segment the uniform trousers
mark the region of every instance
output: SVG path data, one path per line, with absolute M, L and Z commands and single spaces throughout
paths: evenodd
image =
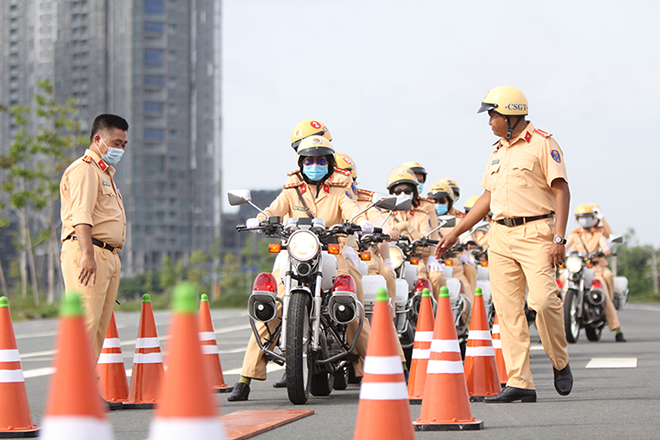
M 512 227 L 492 223 L 489 235 L 489 270 L 493 300 L 498 314 L 502 344 L 502 348 L 508 376 L 507 386 L 529 389 L 535 389 L 530 368 L 529 348 L 530 340 L 527 321 L 524 311 L 526 289 L 529 284 L 529 294 L 527 300 L 530 307 L 537 312 L 535 324 L 539 332 L 544 349 L 555 367 L 560 370 L 566 366 L 569 360 L 563 322 L 563 308 L 555 278 L 555 270 L 550 262 L 549 253 L 554 233 L 554 219 L 543 219 Z
M 114 307 L 120 281 L 121 262 L 118 255 L 94 245 L 94 257 L 97 267 L 95 284 L 84 286 L 78 282 L 80 271 L 80 262 L 82 255 L 78 241 L 67 240 L 62 243 L 61 260 L 62 271 L 65 284 L 66 294 L 76 293 L 80 295 L 84 313 L 88 337 L 92 345 L 94 360 L 95 365 L 102 350 L 102 348 Z
M 613 303 L 614 294 L 613 285 L 613 275 L 609 268 L 597 265 L 594 268 L 594 272 L 595 278 L 601 281 L 605 294 L 605 314 L 609 329 L 612 331 L 620 327 L 620 324 L 616 310 Z

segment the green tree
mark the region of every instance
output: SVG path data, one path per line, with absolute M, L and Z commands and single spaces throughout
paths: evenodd
M 169 292 L 173 288 L 177 281 L 175 267 L 171 260 L 168 256 L 164 256 L 162 267 L 159 274 L 159 286 L 162 291 Z
M 636 238 L 634 229 L 629 229 L 625 236 L 625 243 L 621 245 L 617 251 L 617 275 L 627 277 L 630 294 L 631 298 L 638 297 L 645 297 L 651 295 L 653 290 L 653 281 L 651 277 L 651 267 L 649 263 L 652 257 L 654 250 L 651 245 L 640 245 Z
M 207 264 L 209 257 L 204 251 L 198 250 L 192 252 L 190 256 L 188 269 L 187 272 L 187 279 L 193 283 L 199 290 L 200 294 L 204 293 L 209 294 L 209 286 L 207 274 Z
M 239 260 L 235 254 L 231 253 L 224 254 L 221 275 L 221 289 L 222 295 L 228 295 L 232 294 L 245 293 L 244 286 L 244 277 L 240 271 Z

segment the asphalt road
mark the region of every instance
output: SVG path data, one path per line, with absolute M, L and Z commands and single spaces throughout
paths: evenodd
M 467 432 L 417 432 L 417 439 L 469 437 L 493 440 L 574 438 L 597 439 L 660 439 L 660 305 L 632 304 L 619 315 L 628 343 L 614 343 L 614 333 L 604 332 L 602 340 L 597 343 L 588 342 L 583 331 L 579 343 L 569 345 L 571 365 L 575 380 L 573 391 L 568 397 L 560 397 L 553 389 L 551 364 L 540 345 L 538 335 L 532 328 L 532 367 L 539 401 L 535 403 L 518 403 L 499 405 L 472 403 L 473 415 L 484 422 L 484 430 Z M 295 409 L 315 409 L 314 415 L 255 437 L 260 440 L 275 439 L 352 439 L 357 413 L 359 387 L 355 385 L 324 398 L 311 397 L 306 405 L 294 406 L 287 400 L 286 390 L 272 389 L 272 383 L 281 376 L 281 371 L 274 370 L 266 382 L 253 382 L 249 402 L 227 403 L 225 394 L 217 394 L 217 400 L 224 415 L 237 410 Z M 56 319 L 14 323 L 34 422 L 39 425 L 43 415 L 54 354 L 53 350 L 57 324 Z M 237 382 L 245 347 L 250 333 L 245 311 L 213 310 L 212 314 L 226 382 Z M 152 410 L 122 410 L 109 413 L 116 440 L 143 439 L 147 437 Z M 118 312 L 116 316 L 126 368 L 131 368 L 139 314 Z M 158 311 L 155 316 L 162 345 L 166 349 L 169 313 Z M 413 421 L 419 416 L 420 406 L 411 406 Z

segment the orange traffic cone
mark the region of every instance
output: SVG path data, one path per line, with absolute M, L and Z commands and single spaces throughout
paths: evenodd
M 426 374 L 433 335 L 434 322 L 433 311 L 429 289 L 424 289 L 422 293 L 412 355 L 408 384 L 408 395 L 411 404 L 421 404 L 426 378 Z
M 140 321 L 133 362 L 132 377 L 130 383 L 128 400 L 124 404 L 124 408 L 131 409 L 152 409 L 157 400 L 161 380 L 164 374 L 164 368 L 160 346 L 149 294 L 144 294 L 143 299 Z
M 91 345 L 88 339 L 80 298 L 76 293 L 69 293 L 64 299 L 60 313 L 59 332 L 57 343 L 57 353 L 55 361 L 55 372 L 51 380 L 42 431 L 39 437 L 48 440 L 66 439 L 71 440 L 108 440 L 113 438 L 111 426 L 105 414 L 101 398 L 97 391 Z
M 468 392 L 471 401 L 483 401 L 485 396 L 498 395 L 502 390 L 500 385 L 499 378 L 484 301 L 481 288 L 476 288 L 473 305 L 473 310 L 467 344 L 464 368 Z
M 397 347 L 396 335 L 394 331 L 389 303 L 389 297 L 385 289 L 380 288 L 377 292 L 371 323 L 371 330 L 363 370 L 363 378 L 360 390 L 360 397 L 354 439 L 372 439 L 385 440 L 390 439 L 403 440 L 415 438 L 410 412 L 410 408 L 401 359 Z
M 16 341 L 7 298 L 3 296 L 0 300 L 0 438 L 31 437 L 36 437 L 38 429 L 33 423 L 18 349 Z
M 217 346 L 216 338 L 207 295 L 202 294 L 199 313 L 199 339 L 201 344 L 204 361 L 212 389 L 222 393 L 232 391 L 234 387 L 225 383 Z
M 502 347 L 501 340 L 499 322 L 498 317 L 495 311 L 494 318 L 494 322 L 492 330 L 492 342 L 496 361 L 500 384 L 503 388 L 505 386 L 508 380 L 505 363 L 502 351 Z
M 215 400 L 209 386 L 206 370 L 200 367 L 203 363 L 203 357 L 198 338 L 198 329 L 196 319 L 196 293 L 194 288 L 189 282 L 175 286 L 173 300 L 173 316 L 170 331 L 171 338 L 168 351 L 168 369 L 163 382 L 162 391 L 155 415 L 150 427 L 150 440 L 189 439 L 225 439 L 226 435 L 224 427 L 217 410 Z
M 116 324 L 114 312 L 113 311 L 103 345 L 102 351 L 97 362 L 96 371 L 99 376 L 99 381 L 98 385 L 101 396 L 106 400 L 112 402 L 125 402 L 128 398 L 128 384 L 121 346 Z
M 460 430 L 480 430 L 483 426 L 483 421 L 477 420 L 472 416 L 459 346 L 447 287 L 442 287 L 439 293 L 433 338 L 427 372 L 426 383 L 422 402 L 420 418 L 414 423 L 415 431 Z

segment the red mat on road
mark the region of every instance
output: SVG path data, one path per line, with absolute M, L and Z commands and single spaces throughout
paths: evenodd
M 308 416 L 314 414 L 315 410 L 240 410 L 221 417 L 226 429 L 228 439 L 235 440 L 247 439 L 256 435 Z

